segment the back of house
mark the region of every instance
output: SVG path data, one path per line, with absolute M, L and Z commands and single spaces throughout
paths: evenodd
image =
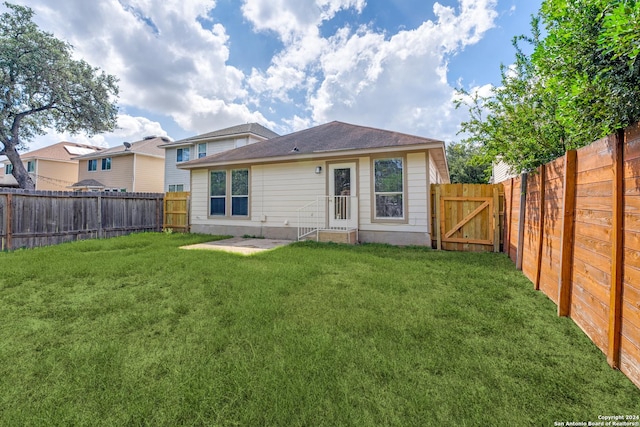
M 211 234 L 248 235 L 288 239 L 311 239 L 353 242 L 378 242 L 395 244 L 431 245 L 430 184 L 450 182 L 443 141 L 339 122 L 332 122 L 316 127 L 181 163 L 178 168 L 190 173 L 191 188 L 191 231 Z

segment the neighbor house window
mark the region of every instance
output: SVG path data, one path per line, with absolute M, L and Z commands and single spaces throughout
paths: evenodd
M 88 171 L 96 171 L 97 169 L 97 159 L 90 159 L 92 160 L 88 160 Z
M 177 151 L 177 156 L 176 161 L 179 162 L 185 162 L 190 160 L 190 148 L 186 147 L 188 148 L 178 148 Z
M 171 192 L 183 192 L 184 190 L 184 185 L 182 184 L 170 184 L 168 187 L 168 191 Z
M 27 164 L 27 172 L 35 172 L 35 161 L 28 161 Z
M 389 158 L 385 159 L 374 159 L 374 210 L 376 219 L 404 219 L 404 162 L 403 158 Z
M 13 166 L 12 164 L 8 164 L 6 165 L 5 166 L 5 175 L 11 175 L 13 170 Z
M 206 157 L 207 145 L 206 143 L 201 143 L 199 144 L 198 145 L 198 158 L 201 158 Z
M 210 216 L 216 216 L 247 217 L 249 214 L 249 169 L 235 169 L 233 170 L 218 170 L 210 172 Z
M 109 156 L 108 158 L 103 158 L 101 162 L 101 169 L 104 170 L 111 170 L 111 166 L 112 160 Z

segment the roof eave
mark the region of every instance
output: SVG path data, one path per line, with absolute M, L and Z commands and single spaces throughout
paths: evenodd
M 208 142 L 214 142 L 220 140 L 224 140 L 232 138 L 244 137 L 248 137 L 253 136 L 258 138 L 262 140 L 266 140 L 270 139 L 270 138 L 250 132 L 243 132 L 239 133 L 229 134 L 210 137 L 201 137 L 203 138 L 194 137 L 166 144 L 158 145 L 159 148 L 171 148 L 183 146 L 188 146 Z
M 133 151 L 124 151 L 120 152 L 111 153 L 101 152 L 100 155 L 96 155 L 92 154 L 81 156 L 73 158 L 75 160 L 89 160 L 106 158 L 113 157 L 117 157 L 129 155 L 139 155 L 157 158 L 164 159 L 165 157 L 161 155 L 145 153 Z
M 294 153 L 283 156 L 266 157 L 245 159 L 240 159 L 228 161 L 216 161 L 191 164 L 185 163 L 177 166 L 178 168 L 188 170 L 225 166 L 272 163 L 282 163 L 306 160 L 317 160 L 337 157 L 354 156 L 400 152 L 422 151 L 440 148 L 444 149 L 444 142 L 439 141 L 436 141 L 425 144 L 380 147 L 367 149 L 348 149 L 342 150 L 320 151 L 309 153 Z

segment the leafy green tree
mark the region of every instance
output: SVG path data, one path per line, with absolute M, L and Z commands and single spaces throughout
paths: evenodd
M 458 107 L 463 105 L 469 108 L 470 119 L 462 124 L 462 132 L 467 133 L 463 142 L 480 148 L 476 156 L 482 157 L 485 163 L 491 163 L 495 158 L 499 157 L 517 172 L 534 168 L 561 155 L 567 148 L 567 138 L 564 131 L 556 116 L 558 105 L 555 95 L 547 91 L 544 82 L 540 77 L 530 55 L 525 54 L 519 43 L 523 42 L 533 46 L 539 45 L 538 20 L 534 19 L 532 24 L 533 36 L 528 38 L 523 36 L 514 38 L 513 43 L 516 53 L 515 63 L 510 67 L 501 66 L 501 85 L 494 88 L 489 96 L 482 96 L 459 90 L 461 96 L 457 102 Z
M 53 128 L 60 132 L 67 131 L 72 134 L 83 131 L 90 135 L 113 130 L 117 121 L 117 108 L 114 101 L 118 94 L 117 79 L 91 66 L 84 61 L 72 59 L 72 47 L 67 43 L 57 39 L 51 34 L 40 30 L 32 20 L 34 12 L 28 7 L 4 3 L 8 11 L 0 15 L 0 140 L 3 146 L 0 155 L 6 155 L 13 165 L 13 174 L 21 188 L 34 189 L 34 184 L 21 161 L 18 150 L 25 148 L 25 143 Z
M 447 160 L 450 173 L 450 178 L 452 183 L 475 183 L 479 184 L 488 183 L 491 175 L 491 163 L 486 161 L 481 154 L 479 147 L 467 143 L 455 142 L 447 145 L 446 150 Z
M 616 59 L 621 57 L 629 61 L 630 68 L 634 68 L 637 58 L 640 53 L 640 2 L 633 0 L 621 1 L 614 7 L 608 11 L 604 18 L 602 31 L 600 35 L 599 43 L 607 53 L 613 53 Z
M 484 156 L 488 159 L 500 156 L 517 172 L 532 169 L 561 155 L 568 149 L 581 147 L 640 120 L 640 68 L 637 60 L 639 35 L 638 18 L 637 3 L 630 0 L 545 0 L 537 17 L 532 18 L 532 36 L 515 38 L 516 60 L 512 68 L 502 68 L 501 86 L 493 89 L 492 95 L 483 97 L 462 91 L 458 106 L 468 106 L 471 118 L 462 125 L 462 131 L 468 135 L 466 141 L 482 145 Z M 529 54 L 519 45 L 523 42 L 528 45 Z

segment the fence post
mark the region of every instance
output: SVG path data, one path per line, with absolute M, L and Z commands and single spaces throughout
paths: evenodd
M 537 251 L 536 268 L 536 275 L 534 285 L 536 290 L 540 290 L 540 282 L 542 262 L 544 232 L 545 199 L 545 191 L 546 169 L 545 165 L 541 165 L 539 173 L 539 219 L 538 223 L 539 229 L 538 237 L 539 239 Z
M 506 190 L 505 193 L 505 205 L 504 226 L 505 232 L 503 248 L 503 252 L 507 252 L 505 253 L 510 256 L 511 229 L 511 223 L 513 211 L 513 198 L 514 178 L 511 178 L 510 181 L 509 201 L 507 214 L 507 207 Z
M 523 260 L 523 254 L 524 238 L 526 211 L 526 205 L 527 181 L 528 173 L 521 173 L 521 183 L 520 206 L 519 216 L 517 250 L 516 263 L 516 267 L 518 270 L 522 270 Z
M 9 251 L 13 249 L 12 244 L 12 229 L 13 199 L 12 194 L 8 192 L 7 197 L 7 201 L 6 224 L 6 249 Z
M 560 281 L 558 291 L 558 316 L 567 316 L 570 314 L 571 286 L 573 263 L 574 233 L 575 214 L 576 174 L 576 164 L 577 154 L 576 150 L 566 151 L 564 164 L 563 191 L 563 203 L 562 212 L 563 216 L 561 228 L 561 245 L 560 254 L 561 264 Z
M 619 130 L 614 138 L 613 145 L 613 201 L 611 236 L 612 247 L 611 260 L 611 276 L 608 342 L 607 361 L 612 368 L 619 368 L 620 360 L 620 352 L 622 309 L 622 289 L 624 242 L 624 206 L 623 202 L 624 194 L 624 130 Z
M 436 213 L 435 222 L 436 244 L 436 250 L 442 250 L 442 239 L 441 234 L 442 236 L 441 223 L 441 188 L 439 184 L 435 184 L 435 194 L 434 198 L 435 206 L 435 215 Z
M 155 226 L 157 232 L 161 232 L 163 228 L 163 224 L 161 222 L 160 207 L 163 206 L 162 213 L 162 217 L 164 217 L 165 208 L 164 208 L 166 201 L 165 203 L 166 196 L 162 198 L 156 197 L 156 228 Z
M 493 217 L 494 225 L 494 234 L 493 238 L 494 242 L 494 252 L 496 253 L 500 252 L 500 235 L 501 237 L 500 228 L 500 210 L 499 187 L 500 184 L 493 184 L 493 199 L 494 219 Z
M 102 219 L 102 207 L 101 198 L 102 198 L 100 193 L 98 193 L 97 200 L 97 206 L 98 234 L 98 238 L 102 238 L 103 234 Z

